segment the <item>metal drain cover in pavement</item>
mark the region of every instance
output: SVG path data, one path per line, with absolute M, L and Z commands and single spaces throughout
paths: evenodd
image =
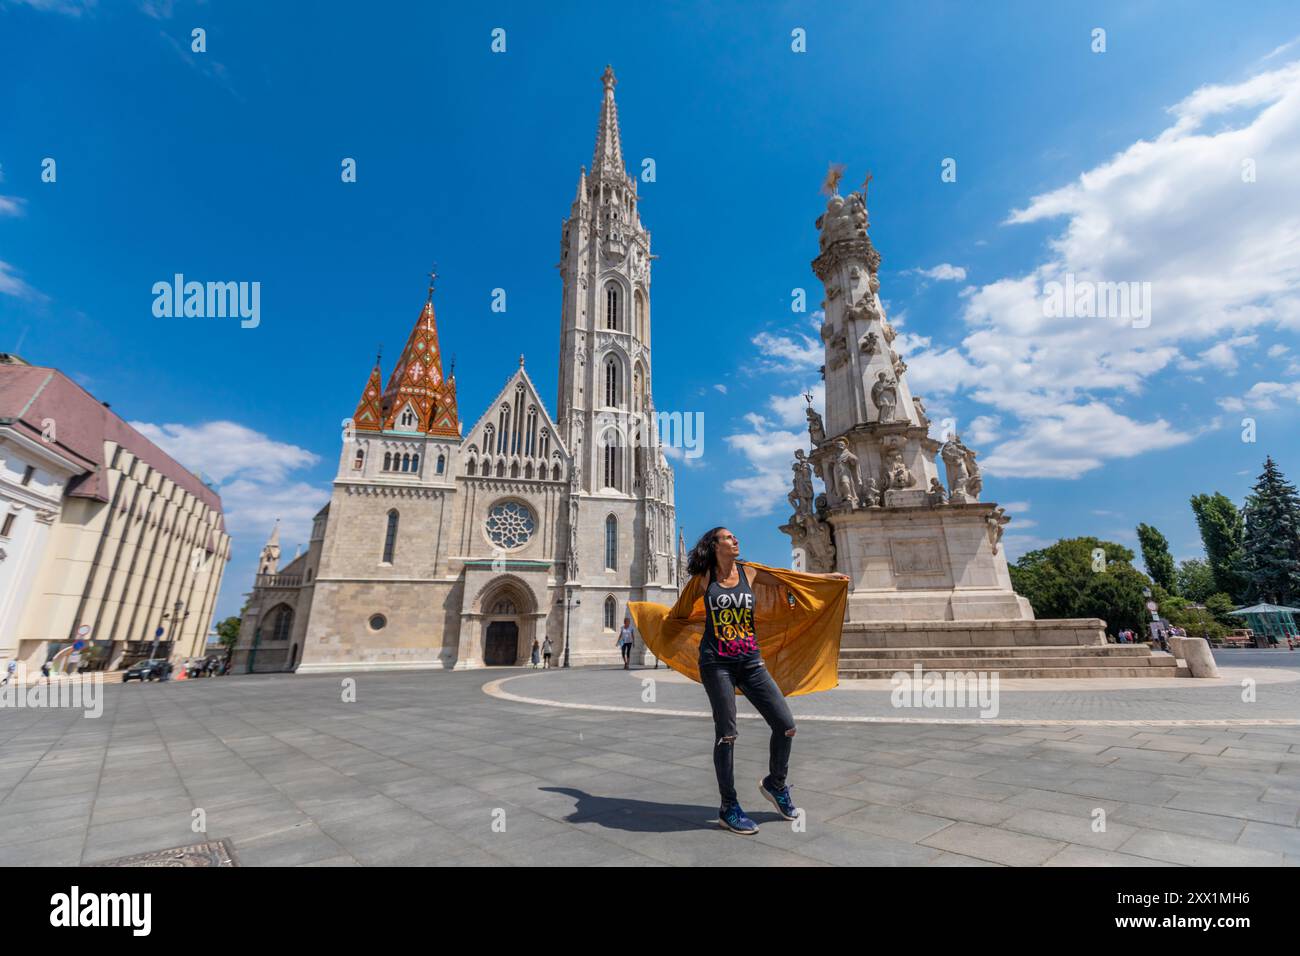
M 104 867 L 235 867 L 230 848 L 223 839 L 203 843 L 149 852 L 120 858 L 94 865 Z

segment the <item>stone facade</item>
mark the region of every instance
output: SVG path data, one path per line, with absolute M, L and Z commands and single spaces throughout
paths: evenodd
M 673 472 L 659 446 L 651 387 L 650 324 L 650 237 L 637 212 L 636 184 L 623 167 L 612 71 L 607 68 L 592 171 L 583 170 L 562 234 L 562 291 L 558 418 L 553 420 L 524 367 L 524 358 L 477 421 L 463 430 L 455 403 L 455 377 L 443 374 L 430 285 L 429 296 L 386 387 L 376 364 L 344 435 L 330 504 L 320 513 L 308 552 L 278 571 L 278 540 L 269 541 L 244 616 L 234 669 L 320 672 L 405 668 L 466 668 L 527 662 L 533 640 L 551 639 L 559 661 L 567 647 L 571 664 L 617 662 L 616 635 L 630 600 L 674 602 L 678 591 Z

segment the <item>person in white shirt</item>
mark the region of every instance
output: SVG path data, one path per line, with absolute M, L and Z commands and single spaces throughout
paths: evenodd
M 624 664 L 624 669 L 630 669 L 630 656 L 634 640 L 634 631 L 630 617 L 625 617 L 623 626 L 619 633 L 618 644 L 621 650 Z

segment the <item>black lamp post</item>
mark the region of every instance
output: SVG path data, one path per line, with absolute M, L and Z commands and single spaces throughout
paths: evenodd
M 173 613 L 164 613 L 161 619 L 165 621 L 171 618 L 173 634 L 179 626 L 182 621 L 189 616 L 188 612 L 182 613 L 184 606 L 183 602 L 179 601 L 174 603 Z M 159 632 L 161 628 L 156 630 L 149 657 L 151 660 L 155 658 L 160 635 Z
M 572 608 L 581 605 L 581 600 L 573 598 L 572 590 L 566 584 L 564 599 L 556 602 L 557 606 L 565 606 L 565 645 L 562 667 L 570 668 L 570 657 L 569 653 L 570 641 L 570 621 Z

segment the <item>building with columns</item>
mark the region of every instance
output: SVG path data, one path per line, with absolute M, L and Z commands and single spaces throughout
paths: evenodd
M 230 545 L 218 494 L 73 381 L 56 369 L 32 366 L 14 356 L 0 354 L 0 661 L 18 659 L 32 669 L 59 655 L 69 657 L 78 641 L 81 668 L 118 668 L 152 654 L 179 659 L 203 654 Z
M 557 415 L 552 417 L 520 358 L 491 404 L 468 425 L 457 405 L 455 373 L 444 374 L 432 285 L 386 384 L 379 362 L 371 369 L 343 439 L 330 503 L 317 515 L 308 550 L 281 569 L 275 532 L 263 551 L 244 615 L 234 669 L 322 672 L 399 668 L 469 668 L 527 662 L 533 641 L 550 638 L 558 656 L 568 647 L 571 664 L 618 661 L 615 639 L 630 600 L 672 603 L 678 591 L 679 551 L 674 540 L 673 472 L 660 447 L 652 394 L 649 231 L 641 224 L 636 187 L 622 156 L 613 71 L 607 66 L 591 171 L 583 170 L 561 236 L 561 309 Z

